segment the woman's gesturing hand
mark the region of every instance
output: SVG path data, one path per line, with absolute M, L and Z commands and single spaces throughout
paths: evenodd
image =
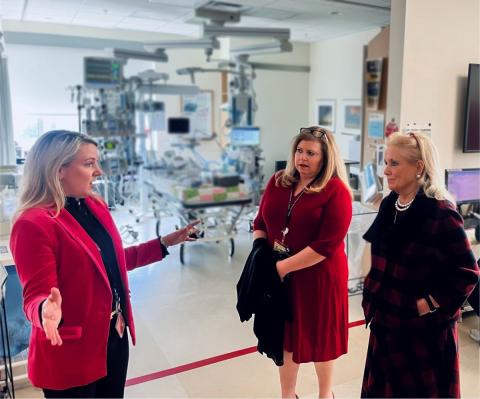
M 50 295 L 47 298 L 43 303 L 41 312 L 42 316 L 42 323 L 47 339 L 50 340 L 52 345 L 62 345 L 62 340 L 59 333 L 58 328 L 60 322 L 62 318 L 62 309 L 61 311 L 62 298 L 59 289 L 52 286 Z
M 195 227 L 201 220 L 197 220 L 193 222 L 182 228 L 162 237 L 162 241 L 164 242 L 166 246 L 170 246 L 174 245 L 179 244 L 185 241 L 195 241 L 196 239 L 195 234 L 199 231 Z

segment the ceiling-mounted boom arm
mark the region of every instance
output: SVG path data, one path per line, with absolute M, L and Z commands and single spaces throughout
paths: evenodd
M 152 52 L 165 51 L 165 49 L 204 49 L 208 59 L 212 54 L 214 49 L 219 49 L 220 45 L 219 41 L 213 37 L 208 38 L 204 38 L 196 40 L 174 41 L 164 41 L 148 42 L 144 44 L 144 48 L 148 51 Z
M 230 50 L 230 54 L 236 56 L 241 55 L 245 55 L 264 54 L 286 52 L 291 52 L 293 48 L 291 42 L 284 40 L 280 41 L 276 41 L 267 43 L 263 43 L 244 47 L 233 49 Z
M 243 74 L 239 72 L 234 70 L 221 68 L 212 68 L 192 67 L 188 67 L 186 68 L 180 68 L 176 71 L 178 75 L 190 75 L 191 80 L 192 84 L 195 84 L 195 73 L 206 73 L 210 72 L 215 73 L 219 73 L 224 72 L 230 74 L 238 75 L 242 75 Z
M 273 38 L 280 41 L 288 41 L 290 38 L 290 29 L 272 28 L 258 28 L 246 27 L 230 26 L 208 25 L 204 25 L 203 30 L 203 35 L 207 37 L 211 37 L 215 38 L 220 37 L 238 37 Z

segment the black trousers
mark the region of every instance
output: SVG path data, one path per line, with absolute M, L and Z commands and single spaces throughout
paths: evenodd
M 120 338 L 115 328 L 116 316 L 111 320 L 109 335 L 107 353 L 107 375 L 104 377 L 87 385 L 75 387 L 63 390 L 59 390 L 43 389 L 45 398 L 123 398 L 128 365 L 129 355 L 128 334 L 126 328 L 123 338 Z

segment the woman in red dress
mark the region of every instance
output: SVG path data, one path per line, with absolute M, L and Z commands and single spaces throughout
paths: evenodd
M 347 352 L 348 330 L 348 293 L 347 288 L 348 268 L 344 245 L 344 241 L 352 216 L 352 193 L 348 183 L 346 169 L 335 143 L 331 132 L 317 126 L 301 129 L 293 141 L 289 159 L 286 169 L 277 173 L 270 179 L 260 204 L 259 212 L 254 222 L 254 239 L 265 237 L 276 251 L 288 251 L 288 257 L 277 262 L 277 271 L 282 279 L 286 277 L 293 317 L 285 326 L 284 365 L 279 367 L 282 398 L 295 398 L 295 386 L 300 363 L 314 362 L 318 380 L 320 398 L 332 398 L 333 368 L 334 360 Z

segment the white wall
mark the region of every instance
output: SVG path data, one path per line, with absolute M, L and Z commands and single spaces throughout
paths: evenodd
M 18 45 L 7 44 L 7 48 L 10 67 L 10 76 L 14 132 L 14 136 L 19 142 L 20 134 L 27 130 L 32 132 L 29 138 L 22 138 L 20 143 L 28 148 L 35 140 L 39 132 L 55 129 L 65 129 L 78 130 L 76 102 L 71 102 L 70 92 L 67 88 L 74 85 L 83 84 L 83 56 L 107 56 L 104 52 L 96 50 L 78 49 L 72 49 L 61 47 Z M 152 67 L 152 62 L 132 61 L 125 67 L 125 77 Z M 40 120 L 44 122 L 42 126 L 37 125 Z
M 432 122 L 432 137 L 439 150 L 442 168 L 480 167 L 480 154 L 462 154 L 466 79 L 469 63 L 480 63 L 480 2 L 476 0 L 422 0 L 401 0 L 392 3 L 392 19 L 403 19 L 403 23 L 392 25 L 391 38 L 399 46 L 390 49 L 401 53 L 394 56 L 402 62 L 401 72 L 391 78 L 401 79 L 401 100 L 399 110 L 389 100 L 387 113 L 397 117 L 400 122 L 400 128 L 404 128 L 408 122 L 423 123 Z
M 256 77 L 254 84 L 258 109 L 255 118 L 255 124 L 261 128 L 261 144 L 264 151 L 265 163 L 264 171 L 267 178 L 274 172 L 275 161 L 287 159 L 292 138 L 297 134 L 300 127 L 305 126 L 308 122 L 308 113 L 309 73 L 262 70 L 256 70 Z M 249 60 L 258 62 L 293 65 L 309 65 L 309 58 L 310 44 L 294 43 L 293 52 L 279 54 L 252 56 Z
M 316 117 L 315 101 L 319 99 L 336 100 L 336 120 L 335 127 L 336 139 L 343 157 L 349 159 L 349 141 L 354 137 L 341 134 L 340 129 L 341 104 L 343 99 L 353 99 L 360 100 L 362 96 L 363 47 L 376 35 L 380 32 L 380 28 L 315 43 L 311 45 L 310 60 L 311 69 L 309 99 L 308 105 L 309 113 L 309 125 L 317 124 Z

